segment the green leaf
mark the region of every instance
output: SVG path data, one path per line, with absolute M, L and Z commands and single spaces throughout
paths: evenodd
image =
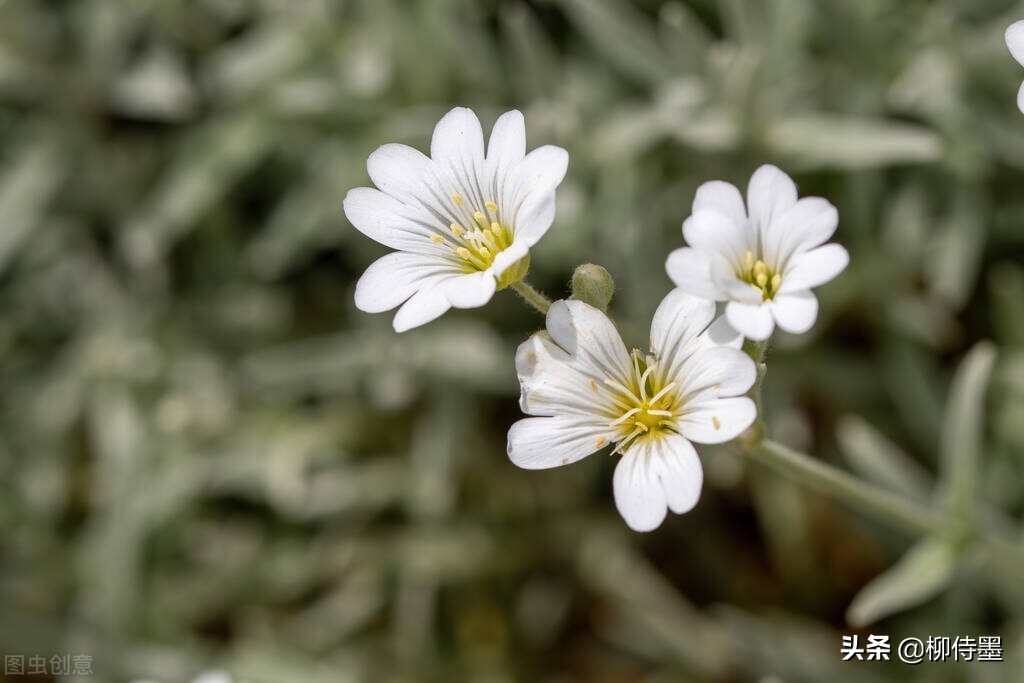
M 926 538 L 913 547 L 893 566 L 873 580 L 856 595 L 847 611 L 847 620 L 853 627 L 861 627 L 875 622 L 885 617 L 919 605 L 934 597 L 948 585 L 952 577 L 957 553 L 946 539 Z
M 984 398 L 996 356 L 996 348 L 992 343 L 983 341 L 977 344 L 970 350 L 961 363 L 954 377 L 942 427 L 940 446 L 940 483 L 938 491 L 940 501 L 957 519 L 966 520 L 973 517 L 976 497 L 978 461 L 983 447 L 984 407 Z

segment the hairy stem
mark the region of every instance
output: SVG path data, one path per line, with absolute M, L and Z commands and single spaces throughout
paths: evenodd
M 529 284 L 524 279 L 510 285 L 519 296 L 543 315 L 545 316 L 552 303 L 550 299 Z
M 853 509 L 903 529 L 915 535 L 960 535 L 964 530 L 962 521 L 956 519 L 944 510 L 908 499 L 864 481 L 808 455 L 768 439 L 755 443 L 748 443 L 742 451 L 750 459 L 792 480 L 844 504 Z M 994 562 L 1013 575 L 1024 576 L 1024 544 L 987 526 L 967 530 L 967 541 L 977 543 Z
M 907 530 L 918 534 L 933 533 L 945 528 L 944 516 L 919 503 L 906 499 L 874 486 L 828 464 L 769 439 L 765 440 L 744 450 L 753 460 L 789 478 L 882 520 L 891 522 Z

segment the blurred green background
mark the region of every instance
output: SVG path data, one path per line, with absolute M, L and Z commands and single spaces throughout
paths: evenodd
M 611 310 L 629 343 L 644 347 L 651 314 L 671 285 L 662 268 L 700 182 L 719 177 L 743 186 L 758 164 L 774 162 L 796 177 L 802 194 L 824 195 L 838 206 L 852 266 L 819 292 L 823 311 L 810 335 L 777 339 L 769 360 L 765 409 L 774 438 L 870 478 L 894 463 L 924 492 L 936 473 L 950 379 L 965 350 L 985 338 L 999 347 L 977 459 L 980 500 L 1024 539 L 1024 118 L 1014 102 L 1024 71 L 1009 56 L 1001 35 L 1024 5 L 994 0 L 691 0 L 0 0 L 0 654 L 91 654 L 94 681 L 156 680 L 177 683 L 217 665 L 252 683 L 422 681 L 482 683 L 1024 681 L 1024 587 L 976 561 L 961 562 L 941 596 L 865 629 L 851 630 L 844 615 L 853 596 L 916 540 L 754 467 L 725 449 L 702 449 L 707 482 L 699 508 L 647 535 L 629 533 L 610 500 L 613 459 L 601 455 L 549 473 L 516 470 L 505 455 L 505 431 L 519 415 L 512 352 L 542 321 L 510 293 L 400 336 L 390 330 L 390 315 L 363 315 L 351 302 L 355 279 L 384 249 L 350 227 L 340 207 L 348 188 L 369 184 L 364 160 L 377 145 L 398 140 L 426 150 L 434 122 L 455 104 L 473 107 L 487 127 L 507 108 L 525 112 L 530 147 L 553 142 L 571 152 L 555 225 L 533 253 L 530 281 L 559 298 L 576 264 L 592 260 L 609 268 L 620 286 Z M 1007 663 L 841 663 L 840 635 L 1001 635 Z

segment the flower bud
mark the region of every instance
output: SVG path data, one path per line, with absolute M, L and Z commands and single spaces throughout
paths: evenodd
M 587 263 L 577 267 L 572 277 L 572 297 L 591 305 L 603 311 L 607 310 L 608 305 L 614 294 L 615 288 L 614 281 L 611 275 L 606 269 L 599 265 Z

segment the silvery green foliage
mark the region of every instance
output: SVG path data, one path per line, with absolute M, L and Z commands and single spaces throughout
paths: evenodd
M 810 335 L 777 339 L 764 396 L 776 438 L 834 462 L 866 444 L 886 443 L 857 467 L 905 473 L 890 484 L 947 501 L 1021 535 L 1024 435 L 1024 230 L 1024 122 L 1013 101 L 1022 76 L 1002 37 L 1019 13 L 994 0 L 936 0 L 928 3 L 546 0 L 542 2 L 451 0 L 0 1 L 0 502 L 0 641 L 9 652 L 91 653 L 97 680 L 187 681 L 200 670 L 223 668 L 251 683 L 399 680 L 728 680 L 845 681 L 934 680 L 928 668 L 836 667 L 849 599 L 881 573 L 927 555 L 905 538 L 718 452 L 706 454 L 702 508 L 641 539 L 621 527 L 607 489 L 613 463 L 597 458 L 539 479 L 512 467 L 502 450 L 517 391 L 510 353 L 540 325 L 509 295 L 398 337 L 383 318 L 360 315 L 352 304 L 355 279 L 383 251 L 349 226 L 340 208 L 344 189 L 368 184 L 364 160 L 383 140 L 421 145 L 438 119 L 455 103 L 473 106 L 487 127 L 513 106 L 530 120 L 528 145 L 555 144 L 574 153 L 558 196 L 558 222 L 535 249 L 531 280 L 548 291 L 566 293 L 567 276 L 584 260 L 603 264 L 617 278 L 613 314 L 628 343 L 642 344 L 659 297 L 670 285 L 662 267 L 698 185 L 713 177 L 742 185 L 762 162 L 786 167 L 805 194 L 829 197 L 843 218 L 838 233 L 854 258 L 842 278 L 819 289 L 821 312 Z M 871 627 L 894 634 L 1003 633 L 1008 658 L 1021 656 L 1022 584 L 957 543 L 955 568 L 938 573 L 932 597 Z M 986 338 L 998 349 L 988 387 L 953 378 L 970 348 Z M 1003 670 L 949 667 L 950 680 L 995 681 Z

